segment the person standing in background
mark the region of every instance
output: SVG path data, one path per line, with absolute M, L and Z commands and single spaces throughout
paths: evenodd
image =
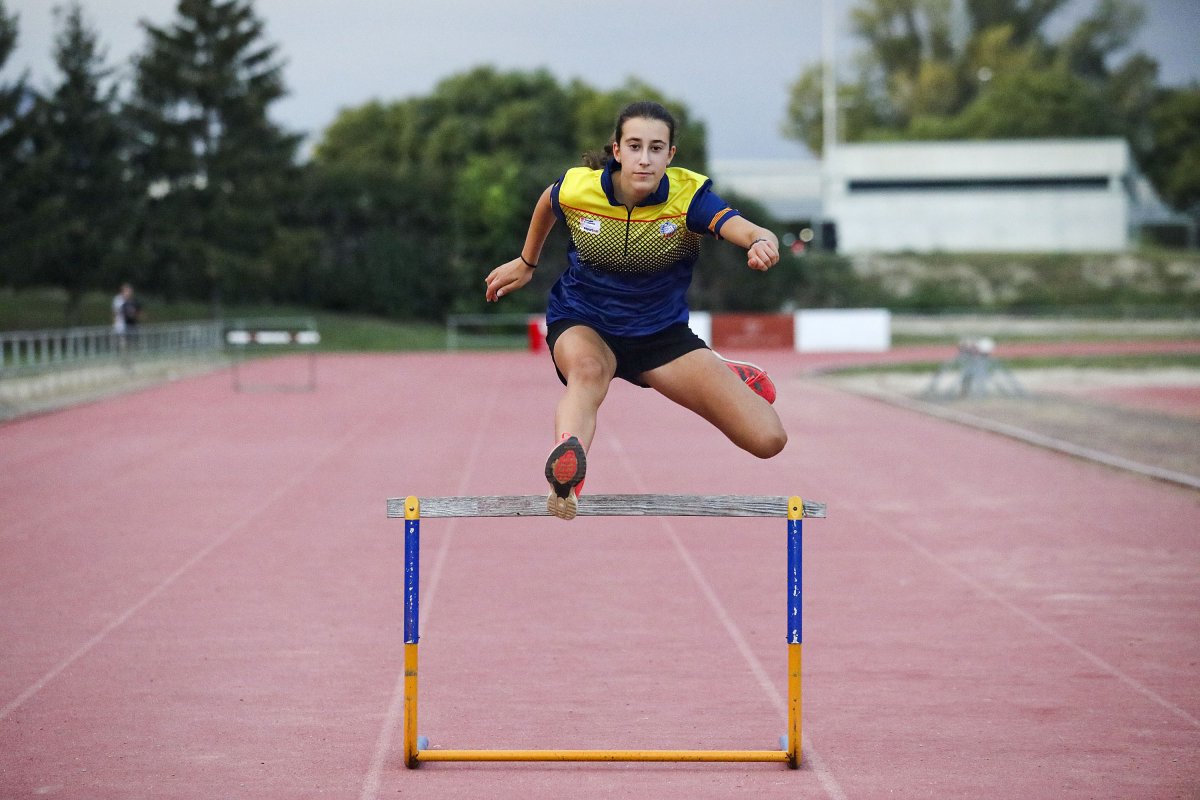
M 119 292 L 112 300 L 113 330 L 118 339 L 118 345 L 121 355 L 125 355 L 130 345 L 136 342 L 137 328 L 140 321 L 141 306 L 134 293 L 132 285 L 128 283 L 123 283 Z

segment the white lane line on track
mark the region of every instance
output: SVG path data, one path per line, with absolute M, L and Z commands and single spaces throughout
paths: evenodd
M 1114 677 L 1130 689 L 1164 708 L 1195 727 L 1200 727 L 1200 719 L 1160 695 L 1145 685 L 1012 602 L 979 580 L 940 558 L 930 550 L 868 511 L 863 511 L 881 530 L 898 539 L 925 558 L 1024 620 L 1038 630 L 1073 650 L 1099 668 Z M 1200 478 L 1142 464 L 1002 423 L 995 422 L 953 409 L 946 409 L 925 402 L 872 393 L 866 396 L 894 405 L 1003 435 L 1043 447 L 1129 471 L 1195 488 L 1200 488 Z
M 1195 727 L 1200 727 L 1200 720 L 1181 707 L 1171 702 L 1091 651 L 1055 629 L 988 586 L 983 582 L 944 560 L 909 536 L 897 530 L 892 521 L 883 519 L 868 511 L 863 511 L 863 515 L 869 517 L 878 529 L 897 539 L 934 564 L 957 578 L 976 591 L 994 601 L 1038 630 L 1071 649 L 1130 689 L 1157 704 Z
M 293 474 L 292 478 L 188 559 L 77 649 L 23 691 L 0 710 L 0 721 L 26 703 L 65 670 L 96 647 L 110 634 L 166 590 L 184 574 L 260 516 L 265 511 L 313 474 L 326 460 L 341 450 L 347 443 L 373 428 L 378 422 L 374 420 L 356 427 L 341 437 L 323 453 L 311 461 L 307 469 Z
M 379 794 L 383 768 L 387 757 L 391 750 L 394 730 L 399 726 L 404 706 L 404 668 L 400 668 L 385 716 L 359 796 L 361 800 L 374 800 Z M 418 632 L 423 632 L 427 625 L 433 603 L 457 524 L 458 518 L 447 519 L 448 524 L 439 529 L 442 541 L 437 553 L 428 579 L 420 589 L 420 614 L 418 620 Z M 455 493 L 461 495 L 465 492 L 483 446 L 495 410 L 498 392 L 493 391 L 463 469 Z
M 699 566 L 686 547 L 669 518 L 659 516 L 658 521 L 665 530 L 687 568 L 719 620 L 729 634 L 757 681 L 779 713 L 782 721 L 787 722 L 787 705 L 786 701 L 749 645 L 744 635 L 729 613 Z M 803 760 L 811 764 L 814 773 L 828 796 L 834 800 L 847 800 L 846 794 L 812 743 L 809 736 L 802 732 L 801 743 Z M 606 437 L 624 463 L 628 474 L 633 478 L 636 488 L 641 492 L 648 491 L 637 467 L 617 437 L 609 432 Z
M 900 396 L 869 393 L 864 396 L 903 408 L 916 411 L 971 427 L 984 430 L 1048 449 L 1134 473 L 1194 489 L 1200 489 L 1200 477 L 1146 464 L 1005 423 L 987 419 L 959 410 Z

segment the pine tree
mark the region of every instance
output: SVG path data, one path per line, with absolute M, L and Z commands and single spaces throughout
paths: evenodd
M 14 83 L 0 83 L 0 275 L 4 283 L 10 286 L 26 282 L 30 279 L 22 234 L 25 228 L 22 195 L 26 182 L 25 178 L 29 147 L 27 119 L 33 97 L 27 86 L 26 76 L 22 75 Z M 0 69 L 4 66 L 18 43 L 18 17 L 7 13 L 4 0 L 0 0 Z
M 129 197 L 125 180 L 124 139 L 117 111 L 116 85 L 107 81 L 113 70 L 105 67 L 96 34 L 87 27 L 77 4 L 56 11 L 61 27 L 55 45 L 54 59 L 62 78 L 54 92 L 38 100 L 31 115 L 32 153 L 27 165 L 30 189 L 25 198 L 27 217 L 24 238 L 30 249 L 30 263 L 37 283 L 61 287 L 67 290 L 67 322 L 75 322 L 79 302 L 85 290 L 101 288 L 120 280 L 109 272 L 127 229 Z
M 219 297 L 233 295 L 245 298 L 269 295 L 273 269 L 268 255 L 279 234 L 282 195 L 295 174 L 294 157 L 301 137 L 281 131 L 267 116 L 269 106 L 286 94 L 276 47 L 263 43 L 264 27 L 247 0 L 179 0 L 176 22 L 165 28 L 141 22 L 148 37 L 147 49 L 136 61 L 136 79 L 127 114 L 135 132 L 133 166 L 147 189 L 139 236 L 140 255 L 149 272 L 147 282 L 170 295 Z
M 22 115 L 22 102 L 26 95 L 26 76 L 21 76 L 14 84 L 0 84 L 0 170 L 10 165 L 18 149 L 18 123 Z M 10 16 L 6 10 L 4 0 L 0 0 L 0 69 L 4 66 L 14 50 L 18 40 L 18 27 L 16 15 Z M 0 172 L 0 179 L 8 176 Z

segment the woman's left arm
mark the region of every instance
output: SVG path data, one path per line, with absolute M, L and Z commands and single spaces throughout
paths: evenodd
M 721 227 L 720 237 L 747 250 L 747 264 L 752 270 L 767 271 L 779 261 L 779 244 L 777 236 L 771 231 L 755 224 L 743 217 L 737 216 L 729 220 Z

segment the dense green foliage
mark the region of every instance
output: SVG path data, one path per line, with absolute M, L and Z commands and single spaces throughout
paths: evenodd
M 1165 90 L 1152 112 L 1153 145 L 1143 165 L 1165 199 L 1176 207 L 1190 212 L 1200 220 L 1200 84 L 1183 89 Z
M 749 274 L 734 248 L 714 243 L 695 284 L 694 307 L 715 310 L 777 310 L 793 307 L 887 307 L 898 313 L 978 313 L 1106 319 L 1200 318 L 1200 253 L 1164 250 L 1119 255 L 1039 254 L 984 254 L 882 255 L 850 259 L 817 251 L 802 258 L 788 257 L 767 274 Z M 227 303 L 224 318 L 302 316 L 316 312 L 324 329 L 326 319 L 343 333 L 330 346 L 386 347 L 397 335 L 426 346 L 433 337 L 440 346 L 441 320 L 413 316 L 366 314 L 354 311 L 320 311 L 320 304 Z M 69 324 L 104 325 L 109 322 L 111 291 L 85 292 L 74 317 L 68 316 L 68 296 L 62 288 L 33 287 L 17 291 L 0 287 L 0 331 L 63 326 Z M 208 302 L 167 299 L 161 295 L 142 294 L 145 317 L 151 323 L 207 318 L 212 310 Z M 389 320 L 404 319 L 406 327 L 398 331 Z
M 616 110 L 632 100 L 656 99 L 672 108 L 677 118 L 678 165 L 705 171 L 706 132 L 685 105 L 634 79 L 613 91 L 600 91 L 576 81 L 564 86 L 545 71 L 503 73 L 485 66 L 442 80 L 429 96 L 346 109 L 322 135 L 309 164 L 297 165 L 298 138 L 268 121 L 269 106 L 285 94 L 281 64 L 248 0 L 179 0 L 176 21 L 162 28 L 143 21 L 146 49 L 137 56 L 129 98 L 120 102 L 77 5 L 68 9 L 59 48 L 60 88 L 28 113 L 6 104 L 14 123 L 0 129 L 14 141 L 4 167 L 22 176 L 0 200 L 16 211 L 4 221 L 11 233 L 0 244 L 8 286 L 58 285 L 72 296 L 131 280 L 146 294 L 228 302 L 269 301 L 411 319 L 442 320 L 447 313 L 484 311 L 483 278 L 519 250 L 536 197 L 563 171 L 610 140 Z M 741 252 L 716 246 L 696 289 L 709 307 L 753 308 L 777 302 L 784 269 L 764 281 L 747 272 Z M 505 300 L 502 311 L 539 310 L 568 246 L 561 232 L 547 244 L 544 267 L 528 290 Z M 0 13 L 0 59 L 17 36 L 15 20 Z M 771 223 L 759 208 L 755 219 Z
M 0 87 L 1 208 L 0 257 L 7 286 L 58 285 L 76 300 L 86 289 L 114 288 L 129 279 L 147 290 L 180 297 L 261 296 L 273 294 L 276 270 L 288 268 L 279 255 L 295 235 L 285 222 L 287 203 L 300 176 L 294 158 L 300 137 L 279 130 L 267 117 L 268 106 L 284 95 L 280 64 L 272 47 L 261 44 L 263 25 L 253 14 L 250 0 L 179 0 L 176 23 L 160 28 L 143 22 L 147 49 L 137 57 L 132 89 L 124 102 L 102 59 L 102 50 L 76 3 L 60 10 L 55 55 L 60 80 L 53 91 L 38 95 L 23 87 Z M 0 1 L 0 67 L 19 31 Z M 15 106 L 7 99 L 15 92 L 19 98 Z
M 631 100 L 656 99 L 678 117 L 676 165 L 706 172 L 706 130 L 684 104 L 637 80 L 605 92 L 578 81 L 562 84 L 546 71 L 505 72 L 485 66 L 445 78 L 427 95 L 348 108 L 321 134 L 309 162 L 298 159 L 300 137 L 270 121 L 271 106 L 286 95 L 282 54 L 268 42 L 251 0 L 179 0 L 170 24 L 141 23 L 146 41 L 123 85 L 76 3 L 61 8 L 54 53 L 58 82 L 36 93 L 24 77 L 0 83 L 0 289 L 57 286 L 67 296 L 66 323 L 85 320 L 80 300 L 90 292 L 111 293 L 126 279 L 159 302 L 200 301 L 212 312 L 224 304 L 265 303 L 440 323 L 450 312 L 539 311 L 568 246 L 561 228 L 552 234 L 534 282 L 496 306 L 484 304 L 484 276 L 519 251 L 535 199 L 560 173 L 609 141 L 616 111 Z M 848 138 L 1073 135 L 1108 133 L 1127 136 L 1164 195 L 1182 208 L 1200 205 L 1200 89 L 1159 89 L 1153 62 L 1137 53 L 1114 67 L 1139 18 L 1127 0 L 1105 0 L 1061 42 L 1049 42 L 1042 30 L 1061 0 L 862 0 L 853 22 L 869 46 L 857 81 L 843 86 Z M 719 311 L 864 304 L 1009 303 L 1004 293 L 975 297 L 951 280 L 936 280 L 915 293 L 897 293 L 882 278 L 826 253 L 791 254 L 766 275 L 747 271 L 743 251 L 708 241 L 691 293 L 695 306 Z M 819 72 L 810 69 L 796 81 L 792 133 L 819 147 Z M 19 19 L 0 2 L 0 68 L 18 41 Z M 1077 302 L 1070 280 L 1051 282 L 1031 304 Z M 755 222 L 778 228 L 763 207 L 715 187 Z
M 22 270 L 26 261 L 20 252 L 23 230 L 21 216 L 18 212 L 22 205 L 23 186 L 28 185 L 23 163 L 28 145 L 27 123 L 28 119 L 26 75 L 11 83 L 0 82 L 0 275 L 17 276 Z M 18 28 L 16 17 L 7 14 L 3 0 L 0 0 L 0 67 L 4 66 L 17 44 Z
M 430 96 L 389 103 L 373 103 L 344 111 L 319 141 L 309 172 L 309 223 L 320 228 L 326 247 L 311 266 L 312 282 L 329 287 L 320 293 L 341 308 L 366 302 L 372 312 L 439 319 L 447 313 L 484 311 L 483 278 L 495 266 L 514 257 L 522 242 L 533 204 L 543 190 L 586 151 L 599 151 L 610 138 L 616 109 L 635 99 L 656 99 L 673 108 L 677 117 L 678 165 L 704 170 L 705 132 L 683 105 L 636 81 L 611 92 L 600 92 L 578 82 L 563 87 L 546 71 L 504 73 L 482 67 L 442 80 Z M 564 263 L 566 240 L 553 236 L 541 260 L 546 264 L 526 290 L 505 300 L 504 311 L 539 309 L 558 264 Z

